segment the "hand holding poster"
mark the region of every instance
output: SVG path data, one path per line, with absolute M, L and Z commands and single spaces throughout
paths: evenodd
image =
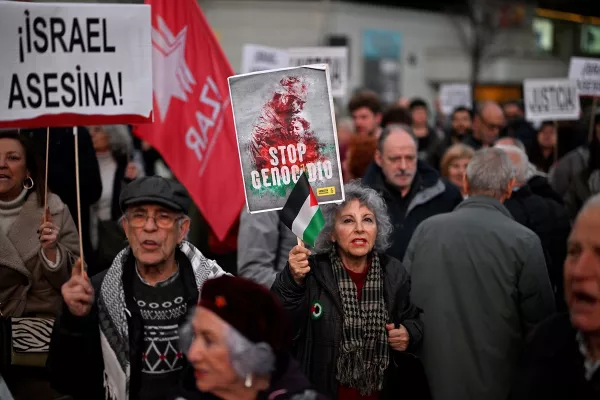
M 452 114 L 457 107 L 465 107 L 471 109 L 473 105 L 472 102 L 472 96 L 471 85 L 467 84 L 442 84 L 440 87 L 440 106 L 443 114 L 448 116 Z
M 569 73 L 569 79 L 576 80 L 580 96 L 600 96 L 600 60 L 595 59 L 572 57 L 571 59 Z
M 150 25 L 150 7 L 145 5 L 41 4 L 14 2 L 0 2 L 0 101 L 0 126 L 9 127 L 122 123 L 144 122 L 150 120 L 152 109 L 152 68 Z
M 576 82 L 568 79 L 555 79 L 549 80 L 529 79 L 524 81 L 524 94 L 526 119 L 530 121 L 553 120 L 575 120 L 580 118 L 580 104 Z
M 288 51 L 290 67 L 295 67 L 313 64 L 327 64 L 329 67 L 329 74 L 331 78 L 331 94 L 335 97 L 345 97 L 348 86 L 348 49 L 345 47 L 308 47 L 306 48 L 290 48 Z
M 320 203 L 340 202 L 344 196 L 336 132 L 327 65 L 315 65 L 307 67 L 290 68 L 229 77 L 229 84 L 247 205 L 250 213 L 282 209 L 302 170 L 306 173 Z

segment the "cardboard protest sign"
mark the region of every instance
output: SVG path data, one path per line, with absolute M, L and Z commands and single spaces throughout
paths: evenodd
M 575 81 L 567 79 L 529 79 L 524 81 L 524 94 L 526 119 L 530 121 L 553 120 L 577 120 L 580 116 L 580 105 L 577 86 Z
M 150 5 L 46 4 L 18 2 L 0 2 L 0 103 L 0 127 L 31 127 L 146 122 L 152 119 L 152 57 L 150 15 Z
M 331 78 L 331 93 L 333 97 L 344 97 L 347 91 L 348 85 L 348 49 L 345 47 L 308 47 L 304 48 L 292 48 L 288 49 L 289 61 L 289 66 L 294 67 L 315 64 L 327 64 L 329 67 L 329 74 Z
M 471 85 L 467 84 L 442 84 L 440 87 L 440 104 L 441 110 L 444 115 L 451 115 L 457 107 L 466 107 L 470 109 L 472 108 L 472 94 Z
M 571 59 L 569 73 L 569 79 L 575 80 L 577 84 L 579 95 L 584 96 L 600 96 L 600 60 L 596 59 L 572 57 Z
M 267 70 L 284 68 L 288 67 L 289 58 L 287 50 L 284 50 L 270 47 L 251 44 L 246 44 L 243 48 L 242 67 L 241 69 L 243 74 L 248 73 Z
M 302 172 L 306 173 L 320 203 L 340 202 L 344 199 L 343 184 L 328 70 L 327 65 L 312 65 L 303 67 L 289 68 L 234 76 L 229 78 L 229 84 L 247 205 L 250 213 L 282 209 L 290 193 Z

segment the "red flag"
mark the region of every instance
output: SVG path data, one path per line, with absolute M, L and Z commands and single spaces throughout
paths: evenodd
M 139 125 L 135 133 L 158 150 L 176 177 L 186 188 L 219 240 L 223 240 L 238 217 L 245 200 L 227 80 L 234 73 L 206 20 L 196 0 L 178 0 L 175 5 L 172 0 L 145 0 L 152 8 L 153 80 L 155 119 L 153 124 Z

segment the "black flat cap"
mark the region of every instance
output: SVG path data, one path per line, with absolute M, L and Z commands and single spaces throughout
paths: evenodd
M 181 212 L 187 214 L 191 204 L 191 201 L 184 187 L 176 181 L 158 176 L 150 176 L 137 179 L 129 183 L 122 192 L 119 199 L 119 206 L 123 212 L 130 206 L 145 204 L 154 204 L 163 206 L 177 212 Z

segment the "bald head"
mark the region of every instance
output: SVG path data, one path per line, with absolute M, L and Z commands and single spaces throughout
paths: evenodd
M 501 130 L 505 124 L 504 114 L 502 109 L 496 102 L 485 102 L 480 107 L 474 121 L 474 136 L 486 146 L 492 146 L 494 142 L 498 139 Z

